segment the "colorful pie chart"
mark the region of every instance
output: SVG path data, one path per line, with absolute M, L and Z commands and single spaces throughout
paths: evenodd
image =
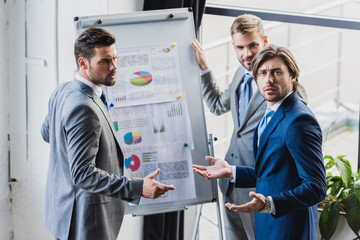
M 165 54 L 166 53 L 170 52 L 170 48 L 166 48 L 162 50 Z
M 140 143 L 142 140 L 142 136 L 140 132 L 129 132 L 124 135 L 124 140 L 125 144 L 130 145 L 134 145 Z
M 139 169 L 140 165 L 140 159 L 135 155 L 131 155 L 131 157 L 125 159 L 125 166 L 128 170 L 129 169 L 134 172 L 135 171 Z
M 131 79 L 130 78 L 130 83 L 135 86 L 144 86 L 150 84 L 152 80 L 152 76 L 149 72 L 143 71 L 139 71 L 134 73 L 133 74 L 133 75 Z

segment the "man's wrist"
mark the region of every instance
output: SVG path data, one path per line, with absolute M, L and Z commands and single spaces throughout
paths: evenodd
M 265 214 L 266 214 L 270 213 L 271 209 L 271 203 L 269 198 L 267 196 L 265 199 L 265 204 L 264 208 L 260 210 L 260 213 Z
M 210 72 L 210 69 L 206 68 L 208 69 L 201 70 L 201 76 Z

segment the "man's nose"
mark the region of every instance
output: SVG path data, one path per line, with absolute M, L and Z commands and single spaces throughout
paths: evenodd
M 111 72 L 112 71 L 117 69 L 117 59 L 116 59 L 112 60 L 112 61 L 109 68 L 110 68 Z
M 267 73 L 266 78 L 267 79 L 265 79 L 267 84 L 272 83 L 273 83 L 273 75 L 271 73 Z
M 247 58 L 252 55 L 252 53 L 249 48 L 244 48 L 244 57 Z

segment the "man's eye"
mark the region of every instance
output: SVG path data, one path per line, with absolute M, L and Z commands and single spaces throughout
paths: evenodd
M 251 48 L 255 48 L 259 45 L 257 44 L 250 44 L 249 48 L 250 47 Z

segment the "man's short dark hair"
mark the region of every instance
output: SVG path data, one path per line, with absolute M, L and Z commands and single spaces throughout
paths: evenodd
M 81 56 L 89 60 L 93 57 L 94 53 L 94 48 L 103 47 L 107 47 L 112 45 L 115 44 L 115 37 L 109 32 L 104 29 L 96 27 L 91 27 L 82 32 L 78 37 L 75 42 L 74 47 L 74 52 L 76 63 L 78 67 L 78 60 Z

